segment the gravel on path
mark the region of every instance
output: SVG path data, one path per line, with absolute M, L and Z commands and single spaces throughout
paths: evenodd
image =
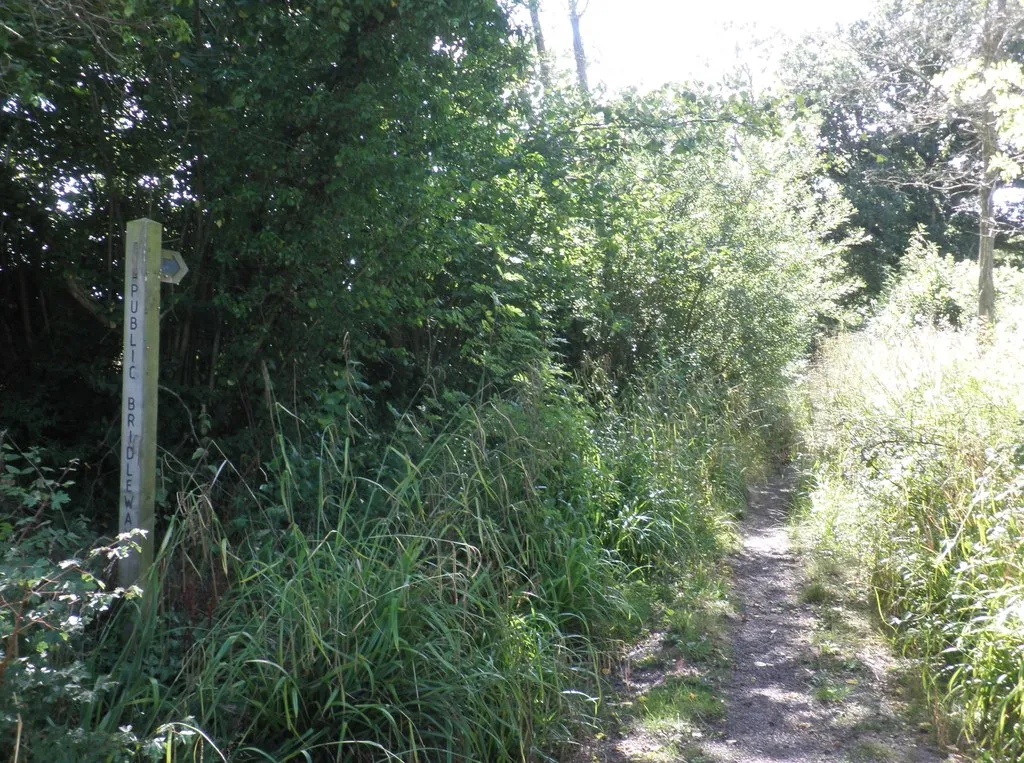
M 571 760 L 590 763 L 952 763 L 963 759 L 931 748 L 927 735 L 907 721 L 893 658 L 864 615 L 845 609 L 841 601 L 806 602 L 805 560 L 791 548 L 787 524 L 793 500 L 794 474 L 785 471 L 749 491 L 748 509 L 739 528 L 743 546 L 729 558 L 736 614 L 728 619 L 729 660 L 727 669 L 708 672 L 705 676 L 724 703 L 724 718 L 676 736 L 654 733 L 640 722 L 583 747 Z M 666 633 L 654 632 L 634 648 L 622 671 L 616 671 L 621 703 L 629 706 L 643 701 L 646 694 L 688 668 L 685 660 L 665 659 Z M 856 637 L 835 644 L 828 641 L 856 615 L 861 618 Z M 633 670 L 630 665 L 646 655 L 649 667 Z
M 925 736 L 907 727 L 889 701 L 887 654 L 876 652 L 853 661 L 857 676 L 840 679 L 841 701 L 826 701 L 815 694 L 822 680 L 835 681 L 813 641 L 820 613 L 799 599 L 805 582 L 802 560 L 792 553 L 786 522 L 792 501 L 793 476 L 783 473 L 751 491 L 748 511 L 741 527 L 742 548 L 732 559 L 734 590 L 740 613 L 733 627 L 731 657 L 733 668 L 725 688 L 726 714 L 722 737 L 705 742 L 701 748 L 707 763 L 828 763 L 844 761 L 886 761 L 914 763 L 938 763 L 949 759 L 928 747 Z

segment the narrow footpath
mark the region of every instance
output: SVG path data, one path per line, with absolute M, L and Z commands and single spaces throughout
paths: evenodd
M 750 491 L 749 509 L 741 525 L 742 548 L 730 558 L 736 612 L 728 629 L 730 666 L 713 679 L 714 691 L 724 702 L 724 712 L 684 739 L 658 739 L 637 723 L 620 738 L 607 739 L 587 756 L 592 762 L 625 763 L 943 763 L 962 759 L 935 751 L 928 743 L 927 727 L 908 723 L 893 660 L 860 614 L 867 637 L 846 639 L 849 615 L 837 602 L 809 597 L 802 559 L 792 550 L 786 526 L 792 495 L 792 477 L 784 473 Z M 629 698 L 642 703 L 645 691 L 672 676 L 657 676 L 645 671 L 642 682 L 627 679 L 624 683 Z
M 748 512 L 742 526 L 742 550 L 733 557 L 734 589 L 740 613 L 732 633 L 732 670 L 726 686 L 726 710 L 723 736 L 702 745 L 708 761 L 755 763 L 813 763 L 839 761 L 895 761 L 911 763 L 936 763 L 947 759 L 927 747 L 925 735 L 905 727 L 891 701 L 891 666 L 884 651 L 863 646 L 857 654 L 823 653 L 814 635 L 822 630 L 822 608 L 800 601 L 805 579 L 801 561 L 791 550 L 786 525 L 791 499 L 792 479 L 783 474 L 752 491 Z

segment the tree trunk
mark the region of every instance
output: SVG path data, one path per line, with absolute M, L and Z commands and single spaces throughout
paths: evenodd
M 980 131 L 982 155 L 982 172 L 979 190 L 979 318 L 984 322 L 993 323 L 995 319 L 995 297 L 993 271 L 994 267 L 994 193 L 998 184 L 998 178 L 991 167 L 998 149 L 998 130 L 995 112 L 995 95 L 990 91 L 986 96 Z M 987 3 L 983 45 L 984 70 L 988 71 L 998 59 L 1004 42 L 1005 30 L 1006 0 L 996 0 L 995 7 Z
M 587 65 L 579 23 L 580 17 L 578 10 L 578 0 L 569 0 L 569 8 L 570 20 L 572 28 L 574 55 L 576 64 L 578 83 L 581 90 L 585 93 L 589 93 L 589 88 L 587 78 Z
M 539 0 L 529 0 L 529 7 L 531 22 L 534 32 L 534 36 L 540 67 L 541 78 L 542 84 L 546 87 L 550 87 L 550 71 L 542 29 L 539 10 Z
M 19 287 L 21 314 L 22 319 L 25 343 L 30 352 L 33 348 L 34 341 L 30 307 L 29 302 L 30 301 L 27 280 L 25 274 L 28 265 L 22 264 L 17 270 Z
M 986 182 L 979 191 L 980 209 L 979 240 L 979 317 L 985 322 L 992 323 L 995 319 L 995 297 L 993 273 L 994 261 L 993 198 L 995 187 L 994 183 Z

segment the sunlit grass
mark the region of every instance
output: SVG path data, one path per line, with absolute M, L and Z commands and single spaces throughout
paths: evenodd
M 679 660 L 712 668 L 722 661 L 719 630 L 729 603 L 720 558 L 735 542 L 735 517 L 744 504 L 746 476 L 765 468 L 764 418 L 738 391 L 668 370 L 604 407 L 588 406 L 574 389 L 533 389 L 464 406 L 433 428 L 408 416 L 372 471 L 354 462 L 349 442 L 329 429 L 294 443 L 281 435 L 263 485 L 240 485 L 245 511 L 222 523 L 213 483 L 193 476 L 177 494 L 178 509 L 168 526 L 146 585 L 148 617 L 125 605 L 82 645 L 83 665 L 97 689 L 28 728 L 29 751 L 88 748 L 103 759 L 127 755 L 170 761 L 405 761 L 478 760 L 491 762 L 553 759 L 609 712 L 679 729 L 696 728 L 721 714 L 721 705 L 699 676 L 672 676 L 629 710 L 606 700 L 604 677 L 622 655 L 622 645 L 654 624 L 666 629 L 671 671 Z
M 904 329 L 882 320 L 861 334 L 841 337 L 826 344 L 808 380 L 806 439 L 811 474 L 797 538 L 813 548 L 820 568 L 804 599 L 825 600 L 830 579 L 871 589 L 884 622 L 901 650 L 918 660 L 921 680 L 936 709 L 935 726 L 939 734 L 977 747 L 994 760 L 1016 759 L 1024 753 L 1024 603 L 1024 515 L 1020 512 L 1024 482 L 1024 335 L 1010 319 L 982 343 L 971 329 L 958 331 L 925 325 Z
M 688 733 L 698 729 L 703 724 L 724 718 L 724 705 L 712 685 L 703 678 L 687 676 L 668 676 L 663 683 L 653 687 L 638 699 L 642 726 L 649 730 Z

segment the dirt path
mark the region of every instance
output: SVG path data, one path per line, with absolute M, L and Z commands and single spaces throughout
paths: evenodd
M 716 694 L 724 699 L 724 717 L 705 723 L 702 731 L 690 731 L 668 742 L 636 722 L 623 738 L 606 741 L 590 754 L 590 760 L 624 763 L 824 763 L 936 763 L 953 760 L 927 747 L 927 735 L 903 720 L 890 656 L 871 634 L 865 617 L 864 634 L 850 639 L 849 612 L 825 597 L 809 604 L 802 560 L 792 552 L 786 527 L 792 480 L 784 474 L 751 491 L 749 511 L 742 525 L 742 549 L 730 559 L 737 613 L 730 621 L 731 668 L 709 679 Z M 658 676 L 647 671 L 640 680 L 627 681 L 627 688 L 640 703 L 647 687 L 672 680 L 671 669 Z
M 786 525 L 792 482 L 784 475 L 752 491 L 749 512 L 743 524 L 743 548 L 733 559 L 735 593 L 742 612 L 731 636 L 733 670 L 728 682 L 724 738 L 704 744 L 704 754 L 712 761 L 808 763 L 822 761 L 916 761 L 922 763 L 940 762 L 945 758 L 926 748 L 919 734 L 904 728 L 890 703 L 889 667 L 885 653 L 862 646 L 859 654 L 823 653 L 814 636 L 823 630 L 821 609 L 801 602 L 804 578 L 801 562 L 791 551 Z

